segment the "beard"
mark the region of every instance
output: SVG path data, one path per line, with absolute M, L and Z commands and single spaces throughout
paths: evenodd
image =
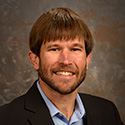
M 87 72 L 86 68 L 86 64 L 85 66 L 80 75 L 78 70 L 76 71 L 75 71 L 76 79 L 72 84 L 70 87 L 66 87 L 62 89 L 60 86 L 56 85 L 56 83 L 54 79 L 52 77 L 55 70 L 62 69 L 68 69 L 72 70 L 70 69 L 75 70 L 71 68 L 68 66 L 66 66 L 62 65 L 64 66 L 59 66 L 58 68 L 56 67 L 50 70 L 50 72 L 49 74 L 47 69 L 49 69 L 43 64 L 42 63 L 41 58 L 40 60 L 38 73 L 39 79 L 40 77 L 42 81 L 46 84 L 52 89 L 57 92 L 61 94 L 69 94 L 76 90 L 84 80 L 86 76 L 86 70 Z M 66 86 L 70 81 L 71 80 L 66 80 L 67 79 L 63 80 L 60 80 L 60 82 L 63 82 Z

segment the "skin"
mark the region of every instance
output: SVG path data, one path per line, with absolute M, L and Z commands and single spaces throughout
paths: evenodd
M 59 40 L 52 42 L 54 41 L 47 42 L 41 46 L 40 57 L 36 56 L 32 51 L 29 52 L 29 56 L 30 60 L 34 67 L 34 69 L 38 71 L 39 76 L 39 80 L 41 88 L 46 95 L 59 110 L 65 115 L 69 121 L 73 113 L 75 105 L 75 101 L 78 90 L 79 85 L 82 83 L 86 75 L 86 70 L 88 69 L 88 65 L 91 58 L 91 52 L 87 57 L 86 54 L 84 40 L 79 41 L 77 38 L 71 41 L 64 41 L 66 40 L 59 41 Z

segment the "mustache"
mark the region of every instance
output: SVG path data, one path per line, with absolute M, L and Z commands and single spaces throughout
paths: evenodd
M 74 66 L 68 65 L 59 65 L 61 66 L 56 66 L 51 69 L 52 72 L 62 71 L 66 71 L 71 72 L 75 74 L 78 74 L 79 73 L 78 69 L 73 67 Z

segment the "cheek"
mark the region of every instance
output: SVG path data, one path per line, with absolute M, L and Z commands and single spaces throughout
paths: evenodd
M 56 63 L 57 58 L 56 57 L 49 54 L 45 54 L 42 59 L 44 60 L 42 61 L 46 67 L 47 68 L 49 69 L 50 68 Z
M 80 61 L 81 62 L 85 62 L 86 60 L 86 55 L 84 54 L 75 54 L 71 57 L 74 58 L 76 60 Z
M 86 57 L 84 56 L 76 56 L 78 57 L 74 60 L 76 65 L 79 70 L 80 71 L 81 71 L 85 68 L 86 64 Z
M 86 60 L 81 60 L 79 59 L 77 63 L 80 69 L 81 69 L 85 68 L 86 62 Z

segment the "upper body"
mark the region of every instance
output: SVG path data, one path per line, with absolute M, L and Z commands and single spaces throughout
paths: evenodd
M 38 90 L 36 83 L 34 83 L 34 84 L 28 92 L 24 95 L 16 99 L 9 104 L 3 105 L 5 106 L 0 107 L 0 125 L 54 125 L 54 123 L 51 117 L 49 110 L 39 91 Z M 86 118 L 84 119 L 83 117 L 83 124 L 79 124 L 82 125 L 123 125 L 123 124 L 120 119 L 119 115 L 115 106 L 113 103 L 107 100 L 97 97 L 85 94 L 83 94 L 79 93 L 79 94 L 84 106 L 86 114 Z
M 29 46 L 30 44 L 29 58 L 34 68 L 38 73 L 39 84 L 41 89 L 45 95 L 52 103 L 65 117 L 68 122 L 70 122 L 75 111 L 76 101 L 80 84 L 82 84 L 85 78 L 89 63 L 91 59 L 91 53 L 93 46 L 93 39 L 91 34 L 87 26 L 79 15 L 73 11 L 67 8 L 55 8 L 41 15 L 34 25 L 31 30 L 30 35 Z M 41 97 L 38 91 L 34 85 L 32 89 L 25 95 L 17 99 L 10 104 L 3 107 L 0 112 L 1 118 L 2 118 L 1 122 L 5 122 L 9 124 L 19 124 L 23 125 L 31 123 L 35 125 L 40 124 L 53 124 L 52 119 L 50 116 L 49 111 L 45 103 Z M 96 125 L 104 124 L 109 125 L 107 124 L 119 125 L 121 124 L 119 116 L 115 107 L 111 102 L 105 101 L 101 99 L 86 95 L 80 95 L 82 101 L 86 111 L 87 124 Z

